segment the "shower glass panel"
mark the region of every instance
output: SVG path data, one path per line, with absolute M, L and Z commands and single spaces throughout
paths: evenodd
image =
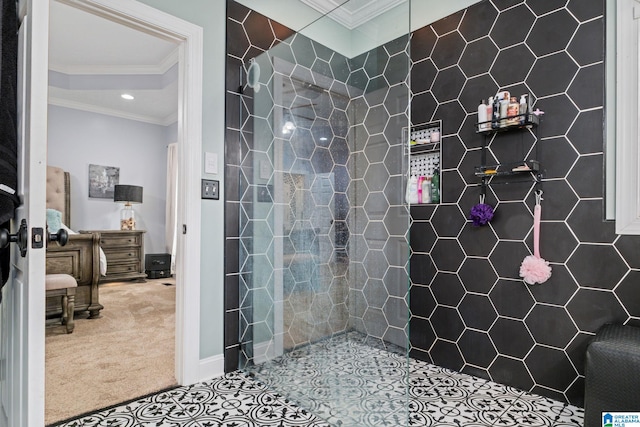
M 408 339 L 409 311 L 408 246 L 409 208 L 404 201 L 405 135 L 409 125 L 409 1 L 405 1 L 376 16 L 360 1 L 350 0 L 243 65 L 241 195 L 240 230 L 241 291 L 240 330 L 241 354 L 239 367 L 332 425 L 351 426 L 387 425 L 408 425 Z

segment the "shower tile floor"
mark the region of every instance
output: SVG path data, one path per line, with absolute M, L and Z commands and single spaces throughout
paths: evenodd
M 275 360 L 243 372 L 237 371 L 209 381 L 160 393 L 58 425 L 67 427 L 94 426 L 144 427 L 149 426 L 229 427 L 306 426 L 456 426 L 474 427 L 487 426 L 545 426 L 574 427 L 582 426 L 583 410 L 574 406 L 412 359 L 410 363 L 410 375 L 406 375 L 406 358 L 398 353 L 373 346 L 352 333 L 289 352 Z

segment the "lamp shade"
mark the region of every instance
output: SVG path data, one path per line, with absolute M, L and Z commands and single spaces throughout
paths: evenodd
M 114 185 L 114 202 L 137 203 L 143 203 L 143 187 L 139 186 L 131 185 Z

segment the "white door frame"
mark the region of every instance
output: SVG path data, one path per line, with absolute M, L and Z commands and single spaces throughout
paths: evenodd
M 179 44 L 178 109 L 178 130 L 177 134 L 179 165 L 177 223 L 184 232 L 178 233 L 176 261 L 176 322 L 175 375 L 179 384 L 186 385 L 199 381 L 200 297 L 200 248 L 201 208 L 200 189 L 202 133 L 202 97 L 203 31 L 201 27 L 133 0 L 57 0 L 62 3 L 81 9 L 101 17 Z
M 61 0 L 66 4 L 85 10 L 109 20 L 179 43 L 179 71 L 178 144 L 179 160 L 178 215 L 177 224 L 182 224 L 183 233 L 178 233 L 176 272 L 176 331 L 175 372 L 178 383 L 182 385 L 198 382 L 200 313 L 200 236 L 201 214 L 200 185 L 202 133 L 202 87 L 203 33 L 202 28 L 148 6 L 132 0 Z

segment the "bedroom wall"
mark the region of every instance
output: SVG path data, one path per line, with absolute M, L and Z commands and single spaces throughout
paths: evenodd
M 111 200 L 88 197 L 88 172 L 89 164 L 120 167 L 120 183 L 138 185 L 144 187 L 144 203 L 134 206 L 137 215 L 138 229 L 145 229 L 145 253 L 166 253 L 164 233 L 166 193 L 166 148 L 171 138 L 171 126 L 161 126 L 56 106 L 49 106 L 49 125 L 48 164 L 63 168 L 71 174 L 71 228 L 75 230 L 90 229 L 119 229 L 119 215 L 122 205 Z

